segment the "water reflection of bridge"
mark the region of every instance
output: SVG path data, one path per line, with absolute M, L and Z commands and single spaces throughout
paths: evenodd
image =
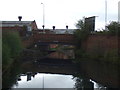
M 53 62 L 51 63 L 50 64 L 48 59 L 47 58 L 45 62 L 44 61 L 38 62 L 40 63 L 26 62 L 26 65 L 25 62 L 23 66 L 22 64 L 23 75 L 27 75 L 27 81 L 30 81 L 33 76 L 37 75 L 37 73 L 40 73 L 53 74 L 69 75 L 73 75 L 75 77 L 76 77 L 75 75 L 77 75 L 79 70 L 78 69 L 76 65 L 76 64 L 73 63 L 69 61 L 70 62 L 66 61 L 66 63 L 63 61 L 61 61 L 61 63 L 54 62 L 54 60 L 50 60 Z M 76 80 L 75 88 L 79 89 L 82 88 L 80 89 L 85 88 L 82 90 L 85 90 L 86 87 L 86 89 L 90 88 L 88 89 L 93 90 L 94 86 L 94 83 L 89 80 L 91 79 L 87 78 L 78 77 L 74 80 Z M 47 61 L 49 62 L 46 63 L 46 61 Z
M 72 64 L 72 61 L 66 60 L 66 61 L 61 59 L 60 61 L 60 58 L 57 62 L 56 59 L 51 60 L 53 59 L 43 59 L 45 60 L 41 60 L 38 62 L 32 61 L 28 61 L 25 63 L 23 63 L 22 68 L 24 69 L 21 69 L 25 72 L 30 72 L 28 71 L 35 72 L 46 73 L 61 74 L 65 74 L 70 75 L 76 73 L 78 71 L 76 66 L 73 62 Z

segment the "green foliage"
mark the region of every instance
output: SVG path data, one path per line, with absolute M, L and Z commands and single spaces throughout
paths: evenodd
M 118 22 L 116 22 L 112 21 L 109 25 L 105 26 L 107 27 L 107 30 L 97 31 L 96 34 L 109 35 L 111 35 L 116 36 L 114 35 L 120 36 L 120 23 Z
M 9 46 L 3 43 L 3 53 L 2 51 L 3 58 L 2 56 L 3 61 L 3 65 L 6 64 L 10 63 L 9 62 L 8 60 L 10 59 L 11 55 Z
M 96 45 L 93 46 L 91 50 L 92 51 L 86 52 L 81 46 L 82 42 L 84 42 L 87 38 L 90 33 L 90 31 L 88 31 L 85 27 L 85 22 L 83 20 L 79 20 L 77 24 L 76 25 L 77 29 L 78 28 L 74 33 L 74 34 L 76 41 L 75 56 L 76 59 L 74 60 L 79 63 L 79 61 L 84 60 L 94 60 L 105 61 L 113 63 L 120 63 L 119 58 L 120 60 L 120 56 L 118 54 L 119 51 L 113 50 L 109 51 L 105 51 L 105 49 L 104 48 L 100 46 L 100 42 L 98 41 L 96 41 Z M 109 35 L 120 35 L 120 23 L 116 22 L 112 22 L 107 26 L 108 30 L 105 30 L 97 32 L 94 34 Z
M 111 35 L 120 35 L 120 23 L 116 22 L 112 22 L 107 26 L 108 30 L 108 33 Z
M 84 18 L 77 21 L 79 22 L 76 23 L 76 27 L 81 30 L 84 30 L 85 28 L 85 23 Z
M 21 41 L 19 36 L 17 32 L 8 32 L 10 31 L 6 32 L 3 31 L 2 46 L 3 47 L 2 50 L 3 54 L 2 55 L 3 59 L 2 57 L 3 62 L 3 66 L 5 66 L 11 63 L 13 60 L 12 58 L 14 58 L 18 56 L 22 49 Z
M 8 90 L 10 89 L 11 90 L 10 88 L 14 85 L 15 84 L 17 84 L 18 77 L 19 73 L 20 75 L 21 69 L 20 67 L 21 63 L 20 61 L 15 61 L 7 70 L 6 72 L 2 74 L 2 88 L 3 90 L 7 88 L 9 88 L 9 89 L 6 89 Z
M 78 22 L 77 24 L 76 22 L 76 27 L 78 28 L 74 33 L 75 40 L 76 46 L 75 51 L 74 49 L 75 53 L 75 57 L 76 57 L 75 61 L 78 62 L 79 62 L 79 59 L 84 60 L 86 56 L 85 50 L 81 47 L 81 43 L 85 41 L 88 37 L 90 33 L 91 32 L 87 30 L 85 26 L 85 22 L 84 19 L 85 21 L 84 17 L 81 21 L 81 18 Z
M 79 20 L 77 24 L 76 22 L 76 27 L 78 28 L 74 33 L 74 34 L 76 41 L 82 42 L 83 41 L 87 38 L 90 32 L 89 31 L 85 29 L 85 23 L 84 18 L 83 20 Z

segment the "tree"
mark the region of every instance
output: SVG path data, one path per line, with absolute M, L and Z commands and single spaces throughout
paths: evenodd
M 86 30 L 85 23 L 85 19 L 83 18 L 84 19 L 80 19 L 76 24 L 76 26 L 78 29 L 74 31 L 75 43 L 76 44 L 75 51 L 76 62 L 79 62 L 79 58 L 84 58 L 85 54 L 85 51 L 83 47 L 82 49 L 82 42 L 86 40 L 90 32 L 87 28 Z
M 120 23 L 119 22 L 115 22 L 113 21 L 107 26 L 106 26 L 108 30 L 108 33 L 111 35 L 119 35 L 120 37 Z
M 85 23 L 85 18 L 82 19 L 78 20 L 77 24 L 76 22 L 76 27 L 78 28 L 74 33 L 74 35 L 76 39 L 76 42 L 77 40 L 79 44 L 81 40 L 82 41 L 86 39 L 90 32 L 87 28 L 86 30 Z
M 83 16 L 83 19 L 77 20 L 79 21 L 75 24 L 77 28 L 77 29 L 84 30 L 85 28 L 85 20 L 84 22 L 85 18 Z
M 21 51 L 22 49 L 22 44 L 18 33 L 17 32 L 3 31 L 2 36 L 3 36 L 2 41 L 2 48 L 3 46 L 2 50 L 3 54 L 2 55 L 3 66 L 5 67 L 11 63 L 13 62 L 13 58 L 17 57 Z

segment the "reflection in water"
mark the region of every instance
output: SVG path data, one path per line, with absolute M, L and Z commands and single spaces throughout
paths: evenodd
M 22 70 L 18 70 L 19 66 L 18 68 L 19 65 L 15 64 L 15 66 L 14 66 L 13 64 L 13 68 L 12 67 L 9 73 L 3 73 L 5 74 L 3 80 L 3 85 L 4 87 L 21 88 L 72 88 L 76 90 L 86 90 L 84 89 L 88 88 L 92 90 L 95 88 L 100 88 L 102 87 L 98 84 L 97 84 L 93 81 L 91 81 L 88 79 L 81 77 L 74 76 L 74 74 L 73 73 L 69 74 L 69 72 L 75 72 L 74 70 L 67 72 L 69 69 L 73 69 L 72 68 L 68 68 L 68 67 L 67 65 L 67 70 L 65 66 L 64 67 L 62 66 L 57 66 L 54 68 L 53 69 L 50 65 L 48 68 L 45 64 L 45 66 L 41 65 L 39 65 L 43 67 L 38 68 L 39 67 L 33 68 L 35 67 L 30 67 L 30 65 L 28 65 L 33 63 L 31 62 L 32 63 L 26 64 L 24 65 L 28 67 L 29 68 L 23 68 L 21 67 Z M 54 73 L 58 73 L 62 72 L 62 74 L 54 74 L 41 73 L 31 72 L 31 69 L 33 71 L 37 70 L 36 69 L 36 68 L 41 71 L 42 69 L 42 72 L 50 71 L 53 72 L 54 70 Z M 62 71 L 63 68 L 65 72 L 66 70 L 66 73 Z M 70 75 L 63 75 L 63 74 L 67 74 L 67 73 Z M 37 64 L 33 65 L 31 66 L 37 66 L 35 65 Z M 44 67 L 47 67 L 47 68 L 46 70 Z M 56 71 L 59 70 L 59 72 Z M 81 75 L 80 72 L 79 75 Z M 30 71 L 30 72 L 26 72 L 29 71 Z M 16 67 L 15 69 L 14 67 L 15 67 Z M 23 73 L 24 71 L 24 75 Z
M 42 87 L 47 88 L 74 88 L 75 81 L 71 78 L 73 78 L 72 75 L 66 75 L 52 74 L 38 73 L 33 77 L 33 76 L 29 74 L 30 75 L 21 75 L 21 81 L 16 82 L 19 84 L 13 86 L 13 88 L 44 88 Z
M 76 77 L 75 89 L 76 88 L 78 90 L 84 90 L 90 88 L 88 89 L 93 90 L 94 88 L 94 83 L 92 82 L 88 79 L 84 78 L 84 79 Z
M 19 63 L 21 62 L 17 61 L 16 61 L 12 64 L 14 65 L 10 65 L 12 66 L 7 69 L 9 70 L 7 70 L 3 73 L 2 74 L 2 89 L 8 90 L 6 89 L 12 88 L 10 87 L 14 84 L 18 84 L 16 83 L 18 78 L 20 80 L 19 76 L 17 75 L 20 74 L 21 69 L 20 68 L 20 64 Z M 15 67 L 16 67 L 16 68 L 15 69 Z
M 55 60 L 50 60 L 52 61 L 46 60 L 44 60 L 44 61 L 41 65 L 41 61 L 37 62 L 37 64 L 32 61 L 25 61 L 21 64 L 23 65 L 16 65 L 18 64 L 13 65 L 11 69 L 7 72 L 9 73 L 4 73 L 3 81 L 3 85 L 4 87 L 21 88 L 74 88 L 76 90 L 86 90 L 84 89 L 88 88 L 92 90 L 95 88 L 101 87 L 100 85 L 95 83 L 94 81 L 90 81 L 90 79 L 88 79 L 81 77 L 74 77 L 74 73 L 78 73 L 81 75 L 81 73 L 77 72 L 76 69 L 75 65 L 70 64 L 72 63 L 67 63 L 66 61 L 62 62 L 64 61 L 55 62 Z M 46 74 L 48 73 L 55 73 L 53 74 Z M 64 74 L 70 74 L 68 75 L 62 75 Z M 39 72 L 40 73 L 35 73 L 35 72 Z M 52 63 L 48 63 L 48 61 L 50 62 Z M 20 64 L 20 63 L 21 62 L 17 63 Z M 24 75 L 23 73 L 24 71 Z M 47 61 L 47 64 L 46 62 Z M 21 70 L 18 70 L 19 69 Z
M 40 73 L 30 72 L 26 72 L 32 70 L 32 68 L 34 72 L 35 70 L 36 69 L 32 67 L 28 67 L 29 69 L 22 68 L 22 72 L 21 70 L 20 72 L 16 74 L 14 73 L 18 72 L 18 65 L 14 67 L 17 67 L 15 68 L 11 68 L 11 72 L 9 74 L 11 75 L 7 75 L 7 73 L 4 74 L 6 74 L 5 77 L 3 81 L 6 82 L 2 84 L 4 84 L 4 87 L 8 87 L 8 83 L 12 88 L 72 88 L 76 90 L 85 90 L 87 88 L 91 88 L 91 90 L 93 90 L 95 88 L 101 88 L 101 86 L 93 81 L 91 81 L 88 79 L 81 77 L 73 76 L 72 72 L 71 75 L 55 74 Z M 57 73 L 58 72 L 55 70 L 60 70 L 62 71 L 60 72 L 64 72 L 61 69 L 62 67 L 63 68 L 65 69 L 65 67 L 58 66 L 57 68 L 52 68 L 47 68 L 48 71 L 51 71 L 51 69 L 57 69 L 52 71 Z M 46 69 L 42 66 L 42 68 L 41 69 L 37 67 L 40 71 L 42 69 L 45 73 Z M 67 71 L 72 68 L 69 68 L 64 71 Z M 29 66 L 29 64 L 28 64 L 24 66 Z M 9 78 L 5 79 L 7 77 Z M 80 72 L 79 74 L 81 75 Z M 24 71 L 24 75 L 23 73 Z M 58 68 L 60 68 L 60 69 L 59 69 Z M 15 69 L 17 70 L 14 70 Z
M 13 85 L 12 88 L 70 88 L 74 90 L 87 90 L 85 89 L 93 90 L 97 88 L 99 90 L 105 90 L 107 89 L 102 86 L 91 80 L 84 78 L 85 79 L 77 77 L 73 78 L 73 76 L 71 75 L 66 75 L 54 74 L 38 73 L 27 72 L 26 74 L 21 74 L 20 77 L 21 80 L 19 80 L 18 79 L 17 84 Z

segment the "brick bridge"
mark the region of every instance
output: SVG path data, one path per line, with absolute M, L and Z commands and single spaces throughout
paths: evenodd
M 89 60 L 87 61 L 81 61 L 81 65 L 80 67 L 83 72 L 87 75 L 94 80 L 95 80 L 104 84 L 105 85 L 109 86 L 109 87 L 113 86 L 111 87 L 119 87 L 120 81 L 119 83 L 120 79 L 119 81 L 119 76 L 118 72 L 119 70 L 117 66 L 112 67 L 107 63 L 108 64 L 104 64 L 101 62 L 100 64 L 98 60 L 94 61 Z M 108 52 L 112 50 L 112 51 L 114 50 L 118 50 L 119 52 L 120 44 L 119 46 L 120 38 L 120 37 L 116 36 L 103 35 L 99 35 L 93 34 L 95 35 L 89 35 L 89 37 L 81 44 L 82 48 L 85 48 L 86 52 L 92 52 L 90 53 L 105 51 L 105 52 L 108 51 Z M 65 34 L 35 34 L 29 37 L 24 40 L 23 39 L 23 44 L 25 47 L 29 47 L 27 46 L 31 45 L 36 42 L 48 42 L 46 43 L 54 42 L 59 43 L 76 44 L 74 43 L 75 39 L 73 35 Z M 119 56 L 119 53 L 118 54 Z
M 45 43 L 49 43 L 53 44 L 51 43 L 62 44 L 68 44 L 73 45 L 74 43 L 74 36 L 70 34 L 33 34 L 33 35 L 28 37 L 28 38 L 23 39 L 23 45 L 24 47 L 28 47 L 33 44 L 38 42 Z
M 88 39 L 83 42 L 82 42 L 81 46 L 87 50 L 85 51 L 91 51 L 95 49 L 100 48 L 104 50 L 111 50 L 120 48 L 119 41 L 120 43 L 120 37 L 116 36 L 102 35 L 97 35 L 93 34 L 95 35 L 89 35 Z M 33 34 L 33 35 L 23 39 L 23 46 L 25 47 L 29 47 L 29 46 L 34 44 L 38 42 L 44 43 L 48 43 L 53 44 L 53 43 L 60 44 L 74 45 L 75 43 L 75 39 L 73 35 L 71 34 Z

